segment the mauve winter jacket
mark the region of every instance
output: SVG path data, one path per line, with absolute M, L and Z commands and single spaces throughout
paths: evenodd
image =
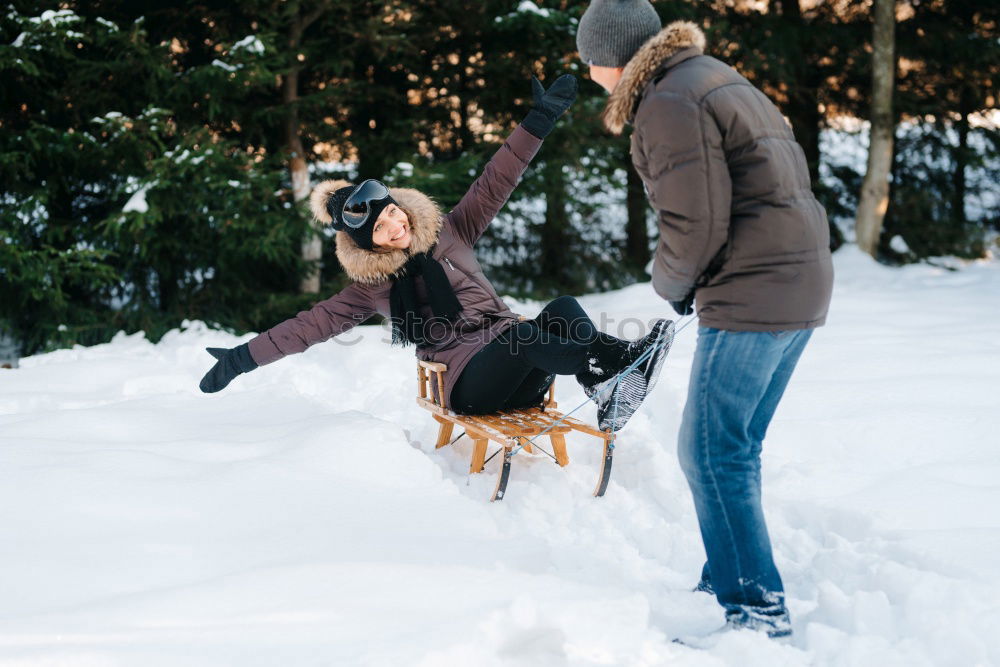
M 833 275 L 826 213 L 812 193 L 806 159 L 787 122 L 767 97 L 729 66 L 703 53 L 705 37 L 693 23 L 675 22 L 648 41 L 629 62 L 604 111 L 606 124 L 616 134 L 630 121 L 633 125 L 631 147 L 633 163 L 642 179 L 650 202 L 657 212 L 660 235 L 652 272 L 654 290 L 664 299 L 681 302 L 694 291 L 700 325 L 738 331 L 769 331 L 812 328 L 824 324 L 831 298 Z
M 461 200 L 450 213 L 443 215 L 435 203 L 417 190 L 391 187 L 391 195 L 410 217 L 412 240 L 407 251 L 373 252 L 359 248 L 345 232 L 338 232 L 336 239 L 338 258 L 353 282 L 337 294 L 258 335 L 249 344 L 250 354 L 259 365 L 267 364 L 348 331 L 374 314 L 390 317 L 389 295 L 393 276 L 403 267 L 410 255 L 434 248 L 432 255 L 442 266 L 463 309 L 455 323 L 438 323 L 424 333 L 433 336 L 434 344 L 416 347 L 417 358 L 447 364 L 448 370 L 445 376 L 445 405 L 449 404 L 451 391 L 469 360 L 487 344 L 517 321 L 518 316 L 505 305 L 485 276 L 473 250 L 474 244 L 507 200 L 542 142 L 519 125 L 492 158 Z M 317 186 L 312 195 L 312 209 L 318 220 L 326 221 L 325 200 L 329 193 L 348 183 L 340 181 L 326 181 Z M 425 321 L 433 320 L 422 277 L 415 278 L 418 296 L 424 304 L 421 314 Z

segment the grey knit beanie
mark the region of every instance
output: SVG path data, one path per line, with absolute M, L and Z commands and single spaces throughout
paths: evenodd
M 580 19 L 576 40 L 581 60 L 589 65 L 608 67 L 624 67 L 643 44 L 661 30 L 661 22 L 655 10 L 648 0 L 594 0 Z

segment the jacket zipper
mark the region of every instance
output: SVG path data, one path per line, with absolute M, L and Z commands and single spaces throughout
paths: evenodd
M 443 257 L 444 262 L 447 264 L 452 271 L 457 271 L 457 270 L 449 258 Z M 499 310 L 505 307 L 504 305 L 498 297 L 494 297 L 494 302 Z M 515 313 L 512 318 L 511 316 L 505 316 L 509 319 L 512 319 L 514 322 L 519 321 L 519 318 Z M 466 274 L 469 278 L 475 281 L 476 280 L 467 274 Z

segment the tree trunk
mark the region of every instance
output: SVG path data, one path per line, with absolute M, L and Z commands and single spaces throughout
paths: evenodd
M 895 69 L 894 40 L 895 19 L 894 14 L 895 5 L 894 0 L 875 0 L 874 9 L 873 54 L 872 64 L 873 82 L 870 141 L 867 168 L 861 191 L 856 219 L 856 234 L 859 247 L 873 257 L 877 256 L 878 243 L 888 202 L 889 183 L 888 178 L 892 164 L 894 131 L 892 108 Z
M 352 140 L 359 154 L 357 182 L 370 178 L 383 180 L 403 153 L 400 149 L 398 130 L 394 126 L 406 111 L 405 95 L 393 94 L 389 100 L 385 93 L 404 89 L 400 73 L 395 73 L 379 62 L 373 48 L 368 48 L 360 58 L 359 79 L 368 80 L 365 103 L 356 105 L 351 119 Z M 407 147 L 412 139 L 412 134 L 407 140 Z
M 571 289 L 573 284 L 566 266 L 571 253 L 569 228 L 570 221 L 567 209 L 566 182 L 562 163 L 548 163 L 545 168 L 544 191 L 546 204 L 544 222 L 540 232 L 541 247 L 539 273 L 539 284 L 542 288 L 559 292 Z
M 297 109 L 294 105 L 297 100 L 298 69 L 296 68 L 286 75 L 284 82 L 284 102 L 291 105 L 287 114 L 285 128 L 287 149 L 289 153 L 289 168 L 294 202 L 298 204 L 308 198 L 310 191 L 310 181 L 304 147 L 298 134 L 299 122 Z M 322 253 L 322 239 L 311 225 L 310 230 L 303 242 L 301 248 L 303 260 L 310 263 L 309 272 L 300 284 L 300 292 L 305 293 L 318 293 L 320 289 L 320 270 L 319 263 Z
M 649 208 L 642 181 L 631 162 L 631 157 L 626 150 L 625 161 L 628 174 L 626 196 L 626 207 L 627 213 L 625 258 L 628 265 L 634 268 L 636 277 L 640 279 L 644 278 L 644 270 L 651 257 L 647 219 L 647 213 Z
M 820 150 L 819 145 L 821 115 L 819 111 L 818 92 L 822 81 L 816 70 L 814 58 L 802 57 L 792 69 L 794 73 L 794 80 L 789 82 L 789 97 L 786 111 L 796 139 L 803 149 L 808 165 L 811 182 L 815 185 L 819 179 Z M 780 15 L 782 20 L 789 28 L 789 34 L 799 36 L 802 42 L 808 42 L 807 26 L 803 19 L 799 0 L 776 0 L 774 8 Z M 808 53 L 808 45 L 803 43 L 801 53 Z
M 964 228 L 967 222 L 965 211 L 965 199 L 967 187 L 966 174 L 966 169 L 968 162 L 969 115 L 973 109 L 970 91 L 966 85 L 961 90 L 959 104 L 959 119 L 956 126 L 959 141 L 958 146 L 954 154 L 955 166 L 952 179 L 953 185 L 952 219 L 958 229 Z
M 298 102 L 299 98 L 299 77 L 302 67 L 299 63 L 298 56 L 304 31 L 321 15 L 329 3 L 325 1 L 320 3 L 307 16 L 297 13 L 291 24 L 288 43 L 293 64 L 283 78 L 282 85 L 282 101 L 286 110 L 285 127 L 285 142 L 289 157 L 289 169 L 294 202 L 298 204 L 308 198 L 310 191 L 310 182 L 305 151 L 299 132 Z M 313 294 L 320 292 L 320 261 L 322 254 L 322 240 L 315 228 L 311 227 L 301 246 L 302 257 L 310 266 L 309 272 L 300 284 L 300 292 Z
M 904 186 L 902 182 L 903 176 L 903 167 L 899 153 L 899 144 L 893 142 L 892 151 L 886 213 L 883 219 L 883 232 L 880 237 L 877 251 L 881 254 L 887 254 L 891 249 L 889 242 L 891 235 L 901 231 L 902 224 L 897 219 L 895 202 L 897 189 Z M 898 126 L 901 116 L 897 108 L 894 112 L 893 124 Z
M 784 83 L 788 85 L 788 100 L 783 110 L 791 124 L 795 138 L 804 152 L 813 190 L 820 190 L 820 166 L 821 158 L 820 143 L 823 115 L 820 111 L 820 91 L 825 84 L 823 72 L 818 63 L 823 54 L 812 48 L 811 36 L 817 28 L 804 18 L 799 0 L 774 0 L 770 11 L 780 16 L 780 21 L 785 27 L 785 33 L 795 39 L 794 62 L 784 64 L 787 72 L 792 72 Z M 844 242 L 843 235 L 836 223 L 830 218 L 829 227 L 831 249 L 838 249 Z
M 819 181 L 820 147 L 820 125 L 822 118 L 819 110 L 818 93 L 817 89 L 807 84 L 791 97 L 788 108 L 789 118 L 792 124 L 793 132 L 805 155 L 809 171 L 810 180 L 814 188 Z
M 162 313 L 167 313 L 174 312 L 176 308 L 178 299 L 179 287 L 178 280 L 175 272 L 170 264 L 156 268 L 158 301 L 159 311 Z
M 14 337 L 13 333 L 0 333 L 0 369 L 6 369 L 17 368 L 21 349 L 21 343 Z

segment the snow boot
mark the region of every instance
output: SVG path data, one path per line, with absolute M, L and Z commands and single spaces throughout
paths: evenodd
M 598 427 L 602 430 L 618 431 L 626 424 L 655 385 L 664 360 L 672 342 L 674 331 L 673 321 L 662 319 L 655 322 L 649 335 L 635 341 L 628 342 L 603 334 L 592 344 L 587 369 L 576 376 L 585 392 L 598 406 Z M 622 376 L 624 371 L 641 358 L 640 363 Z
M 712 649 L 720 640 L 731 632 L 747 630 L 762 633 L 775 642 L 788 645 L 792 643 L 792 627 L 788 612 L 782 604 L 769 607 L 745 607 L 726 610 L 726 625 L 705 635 L 680 637 L 672 640 L 675 643 L 698 649 Z
M 726 610 L 726 630 L 740 630 L 747 629 L 759 632 L 765 632 L 769 638 L 789 643 L 792 632 L 792 627 L 788 611 L 782 603 L 765 607 L 757 607 L 741 606 Z
M 597 387 L 614 376 L 629 364 L 627 360 L 629 353 L 630 342 L 604 333 L 599 333 L 596 341 L 591 344 L 587 356 L 588 368 L 576 374 L 577 381 L 583 388 L 587 396 L 592 398 L 597 391 Z

